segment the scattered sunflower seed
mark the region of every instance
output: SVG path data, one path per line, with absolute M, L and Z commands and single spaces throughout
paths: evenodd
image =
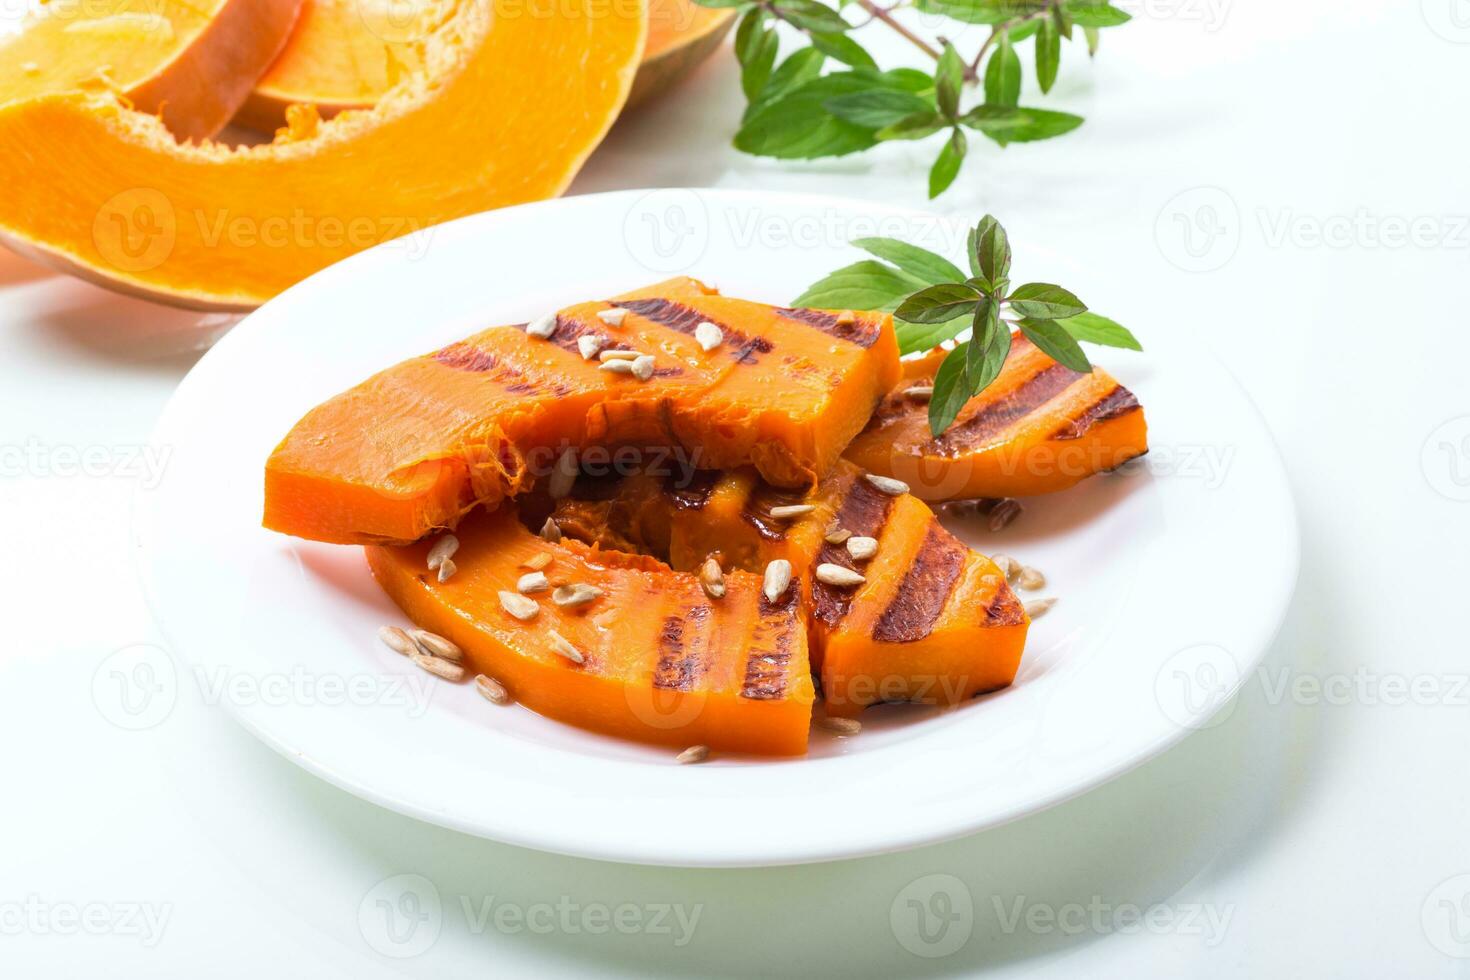
M 882 493 L 893 496 L 897 496 L 909 493 L 910 489 L 908 484 L 900 480 L 874 474 L 865 474 L 866 480 Z
M 419 650 L 406 631 L 398 627 L 392 626 L 382 626 L 378 631 L 378 636 L 383 643 L 395 652 L 405 656 L 411 656 Z
M 419 653 L 414 653 L 411 657 L 412 661 L 421 668 L 444 679 L 457 682 L 463 679 L 466 672 L 464 667 L 457 663 L 440 658 Z
M 548 517 L 540 530 L 540 537 L 549 542 L 554 543 L 559 543 L 562 539 L 562 533 L 559 527 L 553 518 Z
M 859 721 L 852 719 L 829 717 L 825 716 L 814 720 L 817 726 L 840 737 L 846 737 L 856 735 L 861 731 L 862 726 Z
M 1003 498 L 991 507 L 988 518 L 988 526 L 991 531 L 999 531 L 1010 525 L 1020 514 L 1022 507 L 1018 500 L 1011 498 Z
M 457 663 L 463 659 L 463 652 L 457 645 L 443 636 L 421 629 L 413 629 L 409 634 L 423 653 L 430 656 Z
M 534 570 L 540 570 L 545 568 L 552 562 L 553 558 L 549 552 L 538 552 L 520 564 L 522 567 Z
M 552 499 L 562 499 L 569 494 L 576 480 L 579 470 L 576 454 L 573 450 L 567 449 L 558 458 L 553 467 L 548 483 L 548 493 Z
M 547 576 L 541 571 L 533 571 L 520 576 L 517 583 L 517 591 L 523 595 L 547 590 L 550 586 Z
M 1022 589 L 1030 591 L 1040 590 L 1046 586 L 1047 581 L 1043 573 L 1032 567 L 1027 566 L 1022 568 L 1017 578 L 1016 584 Z
M 785 520 L 804 515 L 813 511 L 816 506 L 809 504 L 797 504 L 795 505 L 784 505 L 772 507 L 769 512 L 771 517 L 778 520 Z
M 559 655 L 576 663 L 581 664 L 585 662 L 583 654 L 569 641 L 558 632 L 554 630 L 547 630 L 548 636 L 553 651 Z
M 695 327 L 694 338 L 704 351 L 708 352 L 719 346 L 724 341 L 724 334 L 720 327 L 710 321 L 702 321 Z
M 599 311 L 595 315 L 604 323 L 613 327 L 621 327 L 627 314 L 628 310 L 618 307 Z
M 866 580 L 864 576 L 854 570 L 832 563 L 822 563 L 817 566 L 815 576 L 819 582 L 837 587 L 852 587 L 863 584 Z
M 878 539 L 867 536 L 852 536 L 846 542 L 848 553 L 854 560 L 861 561 L 869 560 L 878 552 Z
M 457 564 L 450 558 L 444 558 L 439 564 L 437 572 L 437 581 L 441 584 L 448 581 L 457 571 Z
M 552 600 L 558 607 L 570 607 L 582 605 L 593 601 L 603 595 L 602 590 L 594 586 L 579 583 L 559 586 L 553 591 Z
M 675 758 L 675 762 L 681 765 L 696 764 L 704 762 L 709 758 L 710 750 L 707 745 L 694 745 L 680 752 Z
M 1029 601 L 1024 604 L 1024 608 L 1026 613 L 1029 618 L 1034 619 L 1041 617 L 1049 611 L 1055 604 L 1057 600 L 1054 598 L 1046 598 Z
M 536 601 L 518 593 L 503 590 L 498 592 L 501 607 L 509 614 L 520 621 L 528 621 L 534 618 L 539 611 L 539 605 Z
M 603 350 L 598 353 L 598 359 L 603 362 L 618 360 L 626 360 L 630 361 L 637 358 L 641 354 L 637 351 L 622 349 L 613 349 L 609 350 Z
M 933 395 L 934 389 L 932 385 L 919 385 L 907 389 L 905 393 L 908 398 L 915 401 L 923 402 L 927 402 L 931 400 Z
M 427 567 L 431 570 L 437 569 L 443 561 L 450 558 L 457 550 L 459 546 L 459 541 L 456 536 L 450 533 L 446 533 L 437 539 L 427 554 Z
M 717 559 L 711 554 L 701 566 L 699 574 L 701 585 L 706 595 L 713 599 L 722 598 L 726 593 L 723 571 Z
M 857 317 L 854 311 L 849 310 L 845 310 L 838 313 L 835 321 L 836 325 L 843 326 L 850 325 L 856 322 Z
M 828 526 L 824 540 L 828 543 L 835 545 L 840 545 L 852 537 L 852 532 L 835 524 Z
M 638 357 L 631 364 L 631 372 L 639 381 L 648 381 L 653 375 L 655 368 L 655 357 L 645 354 Z
M 604 342 L 603 338 L 594 334 L 583 334 L 577 338 L 577 348 L 583 359 L 590 360 L 596 357 Z
M 785 593 L 791 584 L 792 576 L 792 567 L 789 561 L 785 559 L 775 559 L 768 564 L 764 572 L 763 585 L 763 593 L 768 601 L 774 603 Z
M 475 676 L 475 686 L 479 693 L 488 700 L 497 705 L 506 705 L 511 703 L 511 698 L 506 688 L 498 681 L 482 673 Z
M 536 319 L 527 324 L 526 331 L 527 336 L 548 339 L 553 335 L 557 327 L 557 314 L 551 313 Z
M 1023 567 L 1019 561 L 1005 554 L 998 554 L 993 556 L 992 561 L 999 567 L 1008 583 L 1014 583 Z
M 633 374 L 633 367 L 634 361 L 625 359 L 612 359 L 602 361 L 599 366 L 599 370 L 615 374 L 629 375 Z

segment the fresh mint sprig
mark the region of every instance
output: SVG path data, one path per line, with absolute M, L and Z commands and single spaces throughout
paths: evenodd
M 969 232 L 966 249 L 970 275 L 937 253 L 892 238 L 863 238 L 852 242 L 881 261 L 866 260 L 844 267 L 816 282 L 792 302 L 795 306 L 893 311 L 901 353 L 927 351 L 968 331 L 969 335 L 950 351 L 937 371 L 929 407 L 930 429 L 936 437 L 951 425 L 967 401 L 995 382 L 1010 351 L 1013 327 L 1050 357 L 1074 371 L 1089 373 L 1093 368 L 1079 342 L 1141 351 L 1142 347 L 1130 331 L 1117 322 L 1093 312 L 1072 292 L 1056 284 L 1033 282 L 1013 287 L 1010 281 L 1012 250 L 1004 227 L 988 214 Z
M 1090 55 L 1096 53 L 1100 30 L 1128 22 L 1130 15 L 1105 0 L 900 0 L 886 7 L 873 0 L 839 0 L 837 9 L 815 0 L 694 0 L 706 7 L 734 8 L 741 13 L 734 46 L 748 107 L 733 144 L 746 153 L 785 159 L 809 159 L 857 153 L 889 140 L 920 140 L 943 133 L 945 138 L 929 174 L 929 197 L 938 197 L 956 180 L 970 147 L 966 131 L 977 132 L 1000 146 L 1056 138 L 1082 125 L 1082 116 L 1020 105 L 1024 74 L 1020 43 L 1033 42 L 1035 79 L 1043 95 L 1051 90 L 1057 77 L 1063 46 L 1081 28 Z M 849 8 L 861 10 L 871 23 L 892 29 L 935 61 L 933 74 L 909 69 L 882 71 L 873 57 L 852 35 L 858 27 L 840 13 Z M 968 62 L 947 40 L 927 41 L 901 23 L 894 13 L 909 5 L 925 13 L 990 27 L 990 33 Z M 802 46 L 778 62 L 781 46 L 776 25 L 784 23 L 801 37 Z M 977 85 L 983 91 L 983 102 L 964 107 L 965 87 Z

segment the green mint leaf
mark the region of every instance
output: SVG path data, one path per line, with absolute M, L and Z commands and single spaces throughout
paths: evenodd
M 850 154 L 875 146 L 879 139 L 872 127 L 860 126 L 834 116 L 826 110 L 825 103 L 836 97 L 877 88 L 906 88 L 912 80 L 901 75 L 856 69 L 849 71 L 831 73 L 805 82 L 773 101 L 761 104 L 744 122 L 734 138 L 734 147 L 748 153 L 784 159 L 803 159 Z
M 943 193 L 955 180 L 961 167 L 967 148 L 967 139 L 963 131 L 957 127 L 952 130 L 951 136 L 944 146 L 930 171 L 929 180 L 929 196 L 931 200 Z
M 748 101 L 754 102 L 764 89 L 770 78 L 780 44 L 775 30 L 764 26 L 765 12 L 759 8 L 752 8 L 744 14 L 737 29 L 735 41 L 735 53 L 741 68 L 741 87 Z
M 1074 20 L 1065 4 L 1059 2 L 1051 11 L 1052 17 L 1061 36 L 1068 40 L 1072 40 Z
M 830 34 L 842 34 L 852 26 L 833 9 L 815 0 L 775 0 L 774 7 L 779 16 L 802 30 Z
M 960 269 L 943 257 L 929 250 L 892 238 L 871 237 L 853 240 L 851 244 L 895 265 L 904 272 L 922 280 L 926 286 L 962 280 L 964 276 Z
M 984 81 L 985 103 L 999 106 L 1015 107 L 1018 103 L 1022 82 L 1022 70 L 1020 60 L 1007 34 L 1001 32 L 995 50 L 987 64 Z
M 1011 336 L 1008 330 L 1000 328 L 995 318 L 995 304 L 987 302 L 988 309 L 977 309 L 971 340 L 956 347 L 941 365 L 935 379 L 935 390 L 931 398 L 929 414 L 931 432 L 936 438 L 951 425 L 968 400 L 988 387 L 1000 373 L 1010 350 Z
M 972 287 L 959 283 L 944 283 L 919 290 L 900 303 L 894 314 L 898 319 L 918 323 L 937 323 L 949 320 L 974 308 L 982 296 Z
M 734 8 L 745 8 L 750 2 L 750 0 L 692 0 L 699 6 L 715 9 Z
M 1060 57 L 1060 37 L 1055 22 L 1049 18 L 1040 20 L 1035 46 L 1036 72 L 1042 93 L 1048 93 L 1055 82 L 1058 72 Z
M 937 107 L 942 115 L 947 119 L 952 120 L 958 115 L 960 95 L 964 80 L 964 63 L 953 46 L 946 42 L 944 49 L 937 63 L 934 77 Z
M 1015 27 L 1011 28 L 1008 32 L 1009 38 L 1013 44 L 1021 42 L 1034 36 L 1039 31 L 1039 20 L 1032 19 L 1024 22 Z
M 796 89 L 806 82 L 819 77 L 826 60 L 825 54 L 813 47 L 807 47 L 792 53 L 770 74 L 769 79 L 758 95 L 748 107 L 745 115 L 747 119 L 763 106 L 777 100 Z
M 936 110 L 927 109 L 921 112 L 916 113 L 878 131 L 876 137 L 880 140 L 914 140 L 924 138 L 933 134 L 946 126 L 946 122 Z
M 875 129 L 879 129 L 895 124 L 915 114 L 933 112 L 933 107 L 923 98 L 910 92 L 878 89 L 850 93 L 827 100 L 823 105 L 829 113 L 851 123 Z
M 1100 42 L 1100 33 L 1098 28 L 1094 27 L 1084 27 L 1083 32 L 1086 39 L 1089 56 L 1095 56 Z
M 1003 145 L 1007 142 L 1031 142 L 1053 138 L 1072 131 L 1082 124 L 1083 118 L 1069 113 L 1023 107 L 1009 108 L 982 104 L 973 108 L 960 118 L 961 123 L 980 132 Z
M 970 344 L 966 367 L 966 375 L 970 392 L 974 394 L 979 390 L 974 384 L 974 380 L 983 376 L 985 369 L 985 362 L 990 350 L 996 343 L 998 333 L 1005 332 L 999 321 L 999 305 L 987 296 L 977 304 L 972 320 Z
M 918 324 L 895 320 L 895 330 L 901 355 L 932 350 L 946 340 L 952 339 L 971 327 L 973 317 L 970 313 L 950 320 L 935 324 Z
M 940 14 L 953 19 L 969 23 L 995 25 L 1020 17 L 1038 13 L 1046 9 L 1046 0 L 917 0 L 917 9 L 923 12 Z
M 942 362 L 934 378 L 934 389 L 931 395 L 928 412 L 931 431 L 936 437 L 941 434 L 951 425 L 970 397 L 968 387 L 965 382 L 966 365 L 970 343 L 966 342 L 955 347 Z
M 892 311 L 906 298 L 926 285 L 925 281 L 904 271 L 874 260 L 863 260 L 835 271 L 812 285 L 793 301 L 793 306 L 827 309 L 880 310 Z
M 1071 334 L 1056 321 L 1022 318 L 1017 324 L 1024 335 L 1043 352 L 1059 363 L 1072 370 L 1081 373 L 1089 373 L 1093 369 L 1085 354 Z
M 1051 320 L 1074 316 L 1086 312 L 1086 306 L 1071 292 L 1057 285 L 1046 283 L 1027 283 L 1017 288 L 1007 299 L 1009 306 L 1020 316 L 1036 319 Z
M 1089 311 L 1069 317 L 1056 319 L 1055 323 L 1062 327 L 1076 340 L 1104 346 L 1141 351 L 1141 345 L 1129 330 L 1111 319 Z
M 970 265 L 974 274 L 988 280 L 992 285 L 1008 276 L 1011 264 L 1012 254 L 1007 234 L 1002 225 L 991 215 L 986 215 L 973 230 L 969 238 Z
M 876 69 L 877 65 L 872 56 L 859 44 L 846 34 L 811 32 L 810 37 L 813 46 L 835 60 L 856 68 Z
M 1085 28 L 1097 29 L 1121 25 L 1132 19 L 1130 14 L 1105 2 L 1073 2 L 1066 6 L 1075 23 Z

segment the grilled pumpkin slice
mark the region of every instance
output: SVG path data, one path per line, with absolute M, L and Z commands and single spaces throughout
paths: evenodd
M 763 598 L 758 577 L 735 572 L 726 578 L 726 594 L 716 602 L 706 597 L 696 579 L 647 556 L 611 553 L 574 541 L 551 543 L 525 529 L 511 504 L 492 512 L 476 512 L 459 525 L 454 575 L 441 584 L 425 567 L 430 540 L 407 546 L 370 546 L 365 551 L 377 581 L 413 622 L 452 640 L 463 649 L 471 669 L 498 678 L 521 704 L 551 718 L 601 733 L 670 746 L 705 744 L 720 750 L 779 755 L 805 753 L 814 693 L 808 664 L 806 630 L 794 595 L 774 605 Z M 523 622 L 501 607 L 500 591 L 516 594 L 518 579 L 530 571 L 526 562 L 548 560 L 541 570 L 550 582 L 595 586 L 602 594 L 584 605 L 559 607 L 548 590 L 530 595 L 540 606 L 532 619 Z M 583 658 L 580 663 L 558 650 L 558 636 Z
M 722 474 L 702 474 L 699 480 L 676 488 L 664 479 L 640 474 L 613 482 L 582 481 L 551 512 L 564 533 L 614 548 L 644 550 L 667 558 L 674 569 L 697 570 L 711 554 L 726 568 L 759 572 L 774 559 L 789 560 L 811 629 L 813 666 L 819 673 L 828 714 L 850 717 L 880 700 L 951 704 L 1012 683 L 1030 622 L 997 565 L 965 546 L 941 526 L 928 506 L 910 494 L 884 494 L 853 464 L 840 463 L 810 494 L 771 487 L 750 468 Z M 870 559 L 856 561 L 846 543 L 825 540 L 833 524 L 855 536 L 876 538 L 878 551 Z M 825 563 L 860 572 L 865 580 L 854 588 L 819 582 L 815 569 Z M 804 505 L 813 509 L 790 518 L 779 508 Z M 528 500 L 528 508 L 552 506 Z
M 953 425 L 937 438 L 930 433 L 927 404 L 908 395 L 909 388 L 931 384 L 946 352 L 940 351 L 904 364 L 904 380 L 882 400 L 866 428 L 846 450 L 846 457 L 867 470 L 907 481 L 914 494 L 927 501 L 1029 496 L 1067 489 L 1094 473 L 1110 470 L 1147 452 L 1147 429 L 1143 409 L 1134 395 L 1100 367 L 1084 375 L 1060 365 L 1017 332 L 1007 360 L 994 384 L 965 404 Z
M 549 339 L 532 337 L 523 326 L 495 328 L 386 370 L 310 411 L 286 436 L 266 465 L 264 525 L 286 533 L 332 543 L 412 542 L 434 528 L 451 527 L 478 502 L 491 506 L 525 491 L 565 447 L 676 447 L 710 470 L 750 464 L 777 486 L 812 486 L 866 423 L 873 407 L 900 375 L 890 316 L 778 308 L 721 296 L 695 280 L 679 278 L 617 297 L 561 310 Z M 578 351 L 587 336 L 604 346 L 653 356 L 655 368 L 649 380 L 609 372 Z M 704 322 L 718 327 L 724 340 L 707 352 L 693 336 Z M 611 325 L 597 314 L 622 309 L 620 325 Z

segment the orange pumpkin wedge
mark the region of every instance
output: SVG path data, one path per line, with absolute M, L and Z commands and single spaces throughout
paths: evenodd
M 180 139 L 202 139 L 215 135 L 231 118 L 284 45 L 296 20 L 301 0 L 201 0 L 192 4 L 173 0 L 116 0 L 103 6 L 75 0 L 54 0 L 24 22 L 19 32 L 0 41 L 0 104 L 88 88 L 119 93 L 140 111 L 160 115 L 167 128 Z
M 294 104 L 314 104 L 324 119 L 345 110 L 370 108 L 409 71 L 421 64 L 421 54 L 415 39 L 426 30 L 422 20 L 430 13 L 432 4 L 398 0 L 303 0 L 301 16 L 284 49 L 255 87 L 234 122 L 270 134 L 285 123 L 287 108 Z M 667 88 L 711 54 L 728 31 L 734 19 L 734 10 L 703 8 L 687 0 L 650 0 L 647 44 L 627 105 L 633 107 Z
M 431 539 L 408 546 L 367 547 L 368 564 L 379 583 L 415 624 L 448 638 L 463 649 L 471 671 L 497 678 L 518 702 L 548 717 L 596 732 L 675 747 L 703 744 L 718 750 L 795 756 L 805 752 L 814 693 L 807 658 L 806 634 L 794 597 L 774 604 L 763 599 L 758 577 L 737 573 L 726 577 L 726 594 L 716 602 L 705 596 L 695 576 L 679 573 L 648 557 L 603 552 L 574 541 L 553 544 L 527 531 L 510 506 L 472 515 L 457 528 L 456 572 L 442 584 L 425 566 Z M 516 587 L 531 558 L 550 559 L 540 570 L 551 583 L 581 583 L 601 591 L 590 603 L 558 606 L 550 589 L 521 596 Z M 539 608 L 528 621 L 516 618 L 502 604 L 500 593 L 535 601 Z
M 813 667 L 818 670 L 828 714 L 851 718 L 878 701 L 954 704 L 1012 683 L 1030 622 L 998 566 L 955 539 L 916 496 L 883 492 L 856 467 L 844 461 L 809 493 L 782 490 L 763 483 L 752 469 L 705 475 L 687 483 L 642 474 L 611 481 L 583 481 L 553 506 L 534 499 L 526 505 L 538 517 L 547 506 L 563 533 L 613 548 L 650 551 L 680 570 L 698 570 L 712 555 L 726 568 L 762 572 L 773 559 L 789 560 L 810 623 Z M 826 540 L 833 527 L 878 542 L 872 557 L 856 558 L 846 542 Z M 854 587 L 825 583 L 817 573 L 823 564 L 858 572 L 865 580 Z M 788 516 L 792 507 L 811 506 L 808 512 Z
M 362 544 L 413 541 L 435 528 L 453 527 L 475 504 L 493 506 L 530 488 L 567 448 L 676 447 L 704 469 L 753 464 L 766 479 L 783 486 L 810 486 L 831 467 L 900 373 L 890 316 L 880 313 L 848 316 L 822 311 L 779 308 L 726 297 L 691 279 L 675 279 L 605 301 L 587 302 L 555 313 L 549 337 L 533 336 L 526 326 L 494 328 L 388 369 L 310 411 L 286 436 L 266 464 L 264 525 L 287 534 L 329 542 Z M 647 380 L 605 369 L 578 346 L 583 339 L 651 358 Z M 722 343 L 706 351 L 694 336 L 706 322 L 722 331 Z
M 867 470 L 906 481 L 916 496 L 929 501 L 1030 496 L 1063 490 L 1096 473 L 1111 470 L 1148 451 L 1147 428 L 1143 410 L 1135 396 L 1099 367 L 1084 375 L 1060 365 L 1018 333 L 1013 335 L 1010 353 L 996 382 L 964 405 L 952 426 L 936 439 L 929 430 L 927 403 L 910 395 L 910 388 L 930 386 L 946 351 L 935 351 L 921 359 L 904 362 L 904 379 L 882 400 L 865 430 L 849 446 L 844 456 Z
M 178 144 L 156 118 L 132 110 L 109 92 L 45 96 L 0 108 L 0 240 L 17 250 L 115 289 L 182 306 L 230 310 L 250 309 L 313 272 L 371 245 L 466 214 L 561 194 L 624 105 L 642 50 L 647 22 L 641 0 L 443 0 L 422 43 L 422 70 L 413 70 L 371 110 L 342 114 L 324 123 L 304 108 L 272 145 L 238 148 Z M 78 167 L 77 161 L 105 161 L 105 165 Z

